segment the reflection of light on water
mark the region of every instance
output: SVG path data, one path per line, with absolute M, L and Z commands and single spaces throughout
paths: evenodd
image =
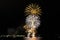
M 29 37 L 30 38 L 26 37 L 25 36 L 25 40 L 40 40 L 40 37 L 31 37 L 33 38 Z
M 35 36 L 34 38 L 30 38 L 30 40 L 37 40 L 37 38 Z
M 0 39 L 2 37 L 11 37 L 15 38 L 16 37 L 25 37 L 25 35 L 0 35 Z

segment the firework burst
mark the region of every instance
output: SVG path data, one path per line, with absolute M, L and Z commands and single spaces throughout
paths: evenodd
M 28 32 L 27 37 L 35 37 L 36 33 L 36 28 L 38 28 L 40 24 L 40 19 L 39 15 L 41 14 L 41 10 L 39 6 L 39 5 L 34 4 L 30 4 L 26 7 L 25 12 L 27 16 L 26 19 L 26 23 L 25 21 L 26 25 L 23 27 L 27 30 L 25 31 Z
M 26 15 L 32 14 L 37 15 L 41 14 L 41 10 L 39 6 L 35 4 L 31 4 L 26 7 L 25 12 L 28 14 Z

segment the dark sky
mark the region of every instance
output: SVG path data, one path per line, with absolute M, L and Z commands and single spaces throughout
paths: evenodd
M 27 5 L 31 3 L 36 3 L 40 5 L 38 6 L 41 6 L 43 13 L 41 14 L 45 16 L 42 16 L 42 18 L 43 20 L 41 21 L 45 22 L 45 18 L 47 21 L 47 11 L 48 7 L 47 9 L 48 4 L 47 6 L 47 0 L 46 1 L 40 0 L 41 1 L 35 0 L 29 0 L 31 1 L 27 0 L 1 0 L 0 5 L 0 24 L 2 34 L 5 30 L 6 31 L 7 28 L 11 27 L 18 28 L 16 27 L 24 25 L 25 21 L 25 17 L 24 14 L 25 16 L 24 10 L 26 6 Z M 43 22 L 43 24 L 44 24 L 44 23 Z
M 41 27 L 39 27 L 38 32 L 39 32 L 39 34 L 44 34 L 45 36 L 49 36 L 50 35 L 49 33 L 54 34 L 55 32 L 54 32 L 55 28 L 54 27 L 51 27 L 52 26 L 54 25 L 55 21 L 54 20 L 55 19 L 56 13 L 55 11 L 56 11 L 56 9 L 54 9 L 55 11 L 54 11 L 55 13 L 53 13 L 53 9 L 54 7 L 52 5 L 54 5 L 54 4 L 52 4 L 52 2 L 48 2 L 48 0 L 2 0 L 0 1 L 0 34 L 6 34 L 7 31 L 7 28 L 15 28 L 15 29 L 19 27 L 21 27 L 20 29 L 22 28 L 23 29 L 22 27 L 23 27 L 24 24 L 25 24 L 25 13 L 24 13 L 24 9 L 25 9 L 26 5 L 30 4 L 30 3 L 36 3 L 39 4 L 39 6 L 41 6 L 42 11 L 43 12 L 41 16 Z M 49 22 L 51 24 L 50 27 L 48 27 L 48 10 L 51 10 L 49 11 L 50 14 L 49 17 L 51 17 L 49 18 Z M 52 30 L 52 33 L 49 30 Z M 48 8 L 48 6 L 50 7 Z M 52 23 L 50 21 L 52 21 Z M 51 9 L 48 9 L 51 8 Z M 54 28 L 54 31 L 53 28 Z M 52 5 L 51 4 L 52 4 Z M 54 23 L 53 22 L 54 22 Z

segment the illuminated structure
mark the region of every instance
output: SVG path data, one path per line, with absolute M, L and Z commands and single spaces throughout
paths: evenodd
M 32 40 L 34 39 L 37 40 L 35 34 L 36 36 L 36 29 L 39 27 L 40 23 L 40 19 L 39 15 L 41 14 L 41 10 L 39 6 L 35 4 L 30 4 L 30 6 L 29 4 L 27 8 L 26 6 L 25 12 L 27 16 L 26 19 L 26 25 L 23 27 L 27 30 L 25 31 L 29 33 L 27 35 L 28 39 L 27 40 L 29 39 Z

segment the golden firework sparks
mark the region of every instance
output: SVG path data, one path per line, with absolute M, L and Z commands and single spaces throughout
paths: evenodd
M 31 33 L 32 35 L 30 36 L 35 37 L 36 31 L 37 33 L 36 29 L 32 28 L 30 28 L 26 25 L 24 25 L 24 30 L 25 28 L 27 33 L 28 31 L 28 36 L 29 38 Z
M 37 15 L 41 14 L 41 10 L 39 6 L 39 5 L 34 4 L 30 4 L 27 8 L 26 6 L 25 12 L 28 14 L 26 15 L 31 14 Z

